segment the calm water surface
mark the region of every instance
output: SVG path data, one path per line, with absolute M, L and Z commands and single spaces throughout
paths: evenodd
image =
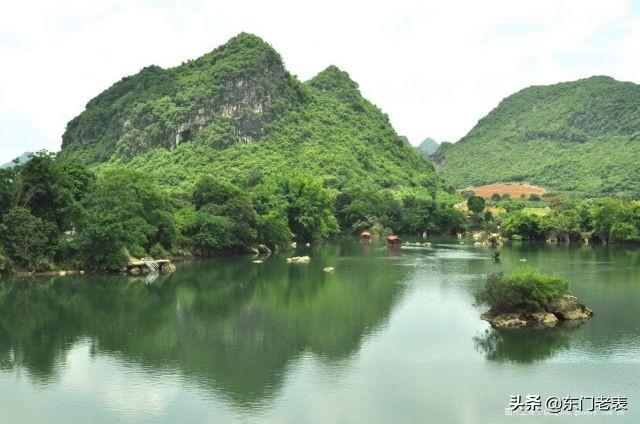
M 287 254 L 273 255 L 260 265 L 243 256 L 179 263 L 177 272 L 151 283 L 118 275 L 0 280 L 0 423 L 82 422 L 403 423 L 462 423 L 541 422 L 539 417 L 505 417 L 511 394 L 551 396 L 628 396 L 629 410 L 625 416 L 555 417 L 546 421 L 557 423 L 640 422 L 640 249 L 530 245 L 504 246 L 500 263 L 491 262 L 488 250 L 455 241 L 436 243 L 433 248 L 407 248 L 391 252 L 378 243 L 367 247 L 351 239 L 297 250 L 312 257 L 310 265 L 285 264 Z M 580 326 L 539 330 L 495 331 L 477 317 L 481 310 L 473 306 L 473 295 L 488 273 L 523 267 L 522 259 L 543 271 L 560 273 L 570 281 L 572 291 L 596 312 L 594 318 Z M 321 272 L 325 266 L 336 267 L 333 275 Z

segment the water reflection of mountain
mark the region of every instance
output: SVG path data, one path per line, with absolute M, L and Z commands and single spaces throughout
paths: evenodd
M 227 258 L 190 264 L 171 276 L 159 279 L 151 286 L 119 276 L 101 277 L 12 280 L 0 282 L 0 366 L 4 369 L 25 368 L 33 378 L 45 382 L 56 378 L 56 368 L 62 364 L 69 349 L 81 339 L 89 339 L 94 353 L 116 354 L 128 362 L 139 364 L 152 372 L 157 367 L 173 367 L 187 377 L 229 397 L 237 403 L 249 405 L 267 399 L 276 393 L 281 384 L 289 363 L 303 353 L 310 352 L 329 362 L 346 360 L 358 350 L 364 336 L 385 323 L 403 287 L 395 283 L 411 271 L 402 267 L 389 267 L 383 260 L 362 262 L 352 258 L 340 259 L 345 246 L 326 246 L 316 252 L 318 259 L 305 266 L 287 265 L 283 257 L 273 258 L 260 265 L 253 265 L 248 258 Z M 339 271 L 335 274 L 322 273 L 322 266 L 335 265 Z

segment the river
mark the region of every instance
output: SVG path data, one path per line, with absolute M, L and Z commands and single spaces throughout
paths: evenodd
M 177 263 L 177 271 L 147 284 L 144 278 L 96 275 L 0 280 L 0 423 L 88 422 L 325 423 L 541 423 L 539 416 L 507 416 L 511 395 L 566 396 L 627 397 L 629 406 L 625 414 L 547 417 L 554 423 L 640 422 L 640 249 L 578 245 L 560 246 L 521 243 L 502 247 L 500 263 L 492 262 L 488 249 L 473 246 L 472 241 L 440 240 L 430 248 L 407 247 L 390 251 L 382 243 L 364 244 L 349 238 L 273 255 L 256 265 L 248 255 Z M 473 305 L 473 296 L 490 272 L 508 272 L 522 265 L 565 276 L 574 294 L 594 311 L 594 318 L 579 326 L 537 330 L 496 331 L 478 317 L 482 309 Z M 285 258 L 294 254 L 311 256 L 310 264 L 287 264 Z M 334 273 L 322 272 L 327 265 L 336 268 Z

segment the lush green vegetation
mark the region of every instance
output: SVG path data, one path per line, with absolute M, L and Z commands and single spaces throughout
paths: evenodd
M 73 268 L 118 270 L 124 266 L 129 255 L 162 257 L 171 254 L 191 254 L 204 255 L 243 251 L 249 246 L 264 244 L 272 248 L 282 247 L 294 239 L 307 242 L 324 238 L 339 231 L 356 231 L 362 229 L 419 233 L 426 231 L 462 232 L 466 225 L 464 214 L 437 200 L 435 185 L 409 188 L 396 192 L 391 190 L 366 192 L 366 188 L 339 190 L 325 185 L 327 181 L 298 171 L 266 177 L 250 190 L 243 189 L 224 179 L 206 174 L 199 178 L 188 193 L 171 191 L 158 185 L 150 174 L 122 166 L 111 166 L 101 170 L 97 177 L 89 170 L 43 153 L 36 155 L 25 164 L 0 171 L 0 273 L 14 270 L 47 271 L 59 268 Z
M 130 158 L 154 147 L 173 148 L 198 136 L 216 143 L 218 148 L 238 140 L 246 142 L 260 137 L 266 125 L 286 110 L 304 101 L 304 94 L 298 81 L 284 69 L 280 55 L 258 37 L 242 33 L 222 46 L 199 58 L 170 69 L 151 66 L 142 69 L 138 74 L 124 78 L 89 102 L 85 111 L 68 123 L 63 139 L 63 155 L 88 163 L 106 161 L 114 154 L 123 158 Z
M 483 289 L 475 295 L 477 303 L 488 305 L 493 312 L 533 311 L 544 310 L 555 298 L 569 293 L 567 281 L 557 276 L 542 274 L 535 270 L 529 269 L 520 269 L 505 277 L 502 273 L 489 275 Z
M 640 192 L 640 175 L 637 171 L 637 165 L 640 160 L 640 113 L 637 106 L 640 102 L 640 86 L 626 82 L 619 82 L 609 77 L 600 76 L 571 82 L 527 88 L 505 99 L 457 143 L 444 145 L 432 157 L 447 182 L 459 187 L 499 182 L 526 182 L 548 188 L 556 192 L 574 196 L 637 197 Z
M 607 198 L 588 200 L 568 200 L 559 198 L 550 204 L 550 212 L 545 214 L 535 214 L 532 209 L 524 209 L 528 202 L 516 201 L 510 201 L 505 213 L 498 215 L 501 232 L 505 237 L 529 240 L 551 240 L 564 241 L 586 239 L 594 239 L 607 244 L 613 243 L 640 242 L 640 201 L 629 201 Z
M 128 256 L 180 254 L 206 255 L 241 251 L 258 244 L 279 248 L 293 239 L 306 242 L 325 238 L 340 231 L 351 232 L 367 229 L 379 232 L 452 232 L 464 230 L 466 217 L 452 206 L 457 196 L 443 187 L 432 166 L 420 158 L 395 132 L 385 114 L 361 96 L 357 85 L 347 74 L 332 65 L 304 84 L 286 72 L 279 55 L 260 38 L 243 33 L 209 54 L 172 69 L 150 67 L 113 85 L 87 104 L 86 110 L 70 122 L 63 137 L 63 151 L 55 158 L 42 154 L 24 165 L 3 171 L 0 187 L 4 241 L 1 254 L 10 268 L 46 270 L 56 266 L 120 269 Z M 29 246 L 18 246 L 17 240 L 25 240 Z
M 49 271 L 56 267 L 118 269 L 126 265 L 127 255 L 141 257 L 146 255 L 165 256 L 169 253 L 191 252 L 200 255 L 243 250 L 257 243 L 263 243 L 273 248 L 280 247 L 295 237 L 301 240 L 316 240 L 338 231 L 334 210 L 335 191 L 324 187 L 319 179 L 299 174 L 284 175 L 250 194 L 224 180 L 207 175 L 202 176 L 187 197 L 168 196 L 148 174 L 125 167 L 107 169 L 97 177 L 88 169 L 57 160 L 49 154 L 39 154 L 24 165 L 0 171 L 0 271 L 8 272 L 14 269 Z

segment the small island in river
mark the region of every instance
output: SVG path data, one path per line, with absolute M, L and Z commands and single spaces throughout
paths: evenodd
M 521 269 L 508 276 L 501 274 L 493 274 L 488 277 L 484 288 L 476 296 L 477 304 L 485 304 L 490 307 L 489 311 L 481 314 L 481 318 L 489 322 L 492 326 L 501 328 L 510 327 L 553 327 L 560 321 L 585 321 L 592 316 L 593 312 L 569 293 L 567 281 L 557 276 L 545 275 L 530 269 Z

